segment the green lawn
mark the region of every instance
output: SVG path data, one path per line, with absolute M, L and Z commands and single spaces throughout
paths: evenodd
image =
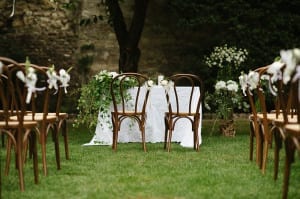
M 147 144 L 148 152 L 144 153 L 139 143 L 118 144 L 118 152 L 113 152 L 109 146 L 81 146 L 90 140 L 92 136 L 86 129 L 69 129 L 70 160 L 64 160 L 63 146 L 61 142 L 62 170 L 56 171 L 52 142 L 48 140 L 47 156 L 48 164 L 48 177 L 43 176 L 41 162 L 39 162 L 40 172 L 40 181 L 38 185 L 33 184 L 32 166 L 31 162 L 27 162 L 25 170 L 25 193 L 19 191 L 17 174 L 12 160 L 11 169 L 9 176 L 2 176 L 2 198 L 31 198 L 55 199 L 110 198 L 153 198 L 157 199 L 182 198 L 190 199 L 195 198 L 249 198 L 268 199 L 281 198 L 281 193 L 283 177 L 283 170 L 284 150 L 281 155 L 279 179 L 275 182 L 273 178 L 273 153 L 272 148 L 270 151 L 266 174 L 262 175 L 254 162 L 249 161 L 249 149 L 248 122 L 244 120 L 237 122 L 237 135 L 233 138 L 224 137 L 215 132 L 211 133 L 212 120 L 204 120 L 202 134 L 203 142 L 198 153 L 189 148 L 184 148 L 177 144 L 172 144 L 172 149 L 170 153 L 163 151 L 163 143 Z M 290 183 L 289 198 L 300 198 L 299 181 L 300 173 L 299 160 L 293 165 Z M 5 150 L 4 147 L 1 152 L 1 171 L 3 175 Z

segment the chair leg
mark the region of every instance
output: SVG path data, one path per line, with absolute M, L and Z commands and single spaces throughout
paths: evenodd
M 44 176 L 47 176 L 47 171 L 46 156 L 46 133 L 44 130 L 42 133 L 41 131 L 40 139 L 41 137 L 41 142 L 42 156 L 42 160 L 43 170 Z
M 113 124 L 114 126 L 113 127 L 113 139 L 112 148 L 115 152 L 117 150 L 117 146 L 118 134 L 118 128 L 119 127 L 115 126 L 117 124 Z
M 194 148 L 198 153 L 199 151 L 199 136 L 198 132 L 199 126 L 199 119 L 196 118 L 194 122 L 195 126 L 194 127 Z
M 256 126 L 256 146 L 257 144 L 256 148 L 257 152 L 256 150 L 257 157 L 256 158 L 259 169 L 263 168 L 262 167 L 263 159 L 263 151 L 264 141 L 262 133 L 262 130 L 259 125 L 257 128 Z
M 69 154 L 68 139 L 68 133 L 67 120 L 63 120 L 62 125 L 62 134 L 64 138 L 65 155 L 65 156 L 68 161 L 70 159 Z
M 254 128 L 252 122 L 250 122 L 250 134 L 249 138 L 250 136 L 250 140 L 249 145 L 250 143 L 249 149 L 250 147 L 249 156 L 249 160 L 252 161 L 253 161 L 253 152 L 254 138 Z
M 9 170 L 11 159 L 11 151 L 12 143 L 11 138 L 7 138 L 6 149 L 7 147 L 6 152 L 7 150 L 6 158 L 6 162 L 4 175 L 7 176 L 8 176 Z M 16 151 L 16 147 L 14 150 Z
M 263 174 L 265 174 L 266 166 L 267 162 L 267 158 L 268 154 L 269 144 L 267 140 L 265 140 L 263 146 L 263 156 L 262 167 L 261 169 Z
M 165 118 L 164 122 L 165 120 L 165 130 L 164 145 L 164 149 L 168 148 L 167 147 L 167 142 L 168 132 L 169 128 L 167 119 Z
M 283 188 L 282 197 L 283 199 L 287 199 L 288 193 L 289 179 L 290 175 L 291 165 L 294 161 L 294 156 L 295 148 L 293 143 L 291 139 L 289 138 L 288 137 L 285 141 L 285 154 L 286 152 L 285 165 L 284 175 Z
M 16 163 L 18 171 L 19 177 L 19 186 L 21 191 L 23 192 L 25 190 L 24 179 L 23 166 L 22 149 L 23 145 L 22 147 L 22 132 L 20 129 L 17 133 L 17 140 L 16 153 L 17 157 L 16 161 L 17 161 Z
M 31 156 L 32 155 L 33 162 L 34 176 L 34 180 L 35 184 L 38 184 L 38 175 L 39 177 L 38 165 L 37 148 L 37 137 L 35 132 L 31 132 L 31 134 L 29 138 L 30 139 L 29 142 L 29 146 L 31 152 L 32 152 Z
M 199 152 L 200 148 L 199 143 L 199 139 L 198 130 L 196 130 L 196 144 L 195 142 L 196 146 L 196 151 Z
M 60 162 L 60 156 L 59 143 L 58 136 L 59 132 L 58 125 L 55 125 L 53 130 L 52 128 L 52 138 L 54 143 L 55 149 L 55 153 L 57 168 L 59 170 L 61 169 Z
M 142 129 L 142 133 L 141 131 L 142 135 L 142 143 L 144 152 L 147 152 L 146 144 L 145 139 L 145 129 L 143 125 Z
M 280 131 L 279 133 L 277 129 L 275 129 L 274 134 L 275 145 L 274 152 L 274 177 L 273 175 L 274 180 L 277 180 L 278 176 L 279 159 L 279 156 L 280 150 L 282 147 L 282 141 L 280 135 Z
M 167 151 L 170 152 L 171 148 L 172 132 L 173 134 L 172 130 L 172 126 L 170 129 L 169 127 L 168 140 L 167 147 Z

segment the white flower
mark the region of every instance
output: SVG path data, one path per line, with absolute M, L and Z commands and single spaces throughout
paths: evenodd
M 154 81 L 153 80 L 150 80 L 146 81 L 145 85 L 148 90 L 150 90 L 154 85 Z
M 215 86 L 216 91 L 217 90 L 226 89 L 226 82 L 221 80 L 222 81 L 218 81 Z
M 205 63 L 210 67 L 211 67 L 215 66 L 219 68 L 223 68 L 229 65 L 232 67 L 237 68 L 238 68 L 240 64 L 244 62 L 246 59 L 247 54 L 248 56 L 248 51 L 245 49 L 238 49 L 235 47 L 228 47 L 226 43 L 224 46 L 218 46 L 214 48 L 213 52 L 207 57 L 205 57 Z
M 65 93 L 67 93 L 67 89 L 66 88 L 70 85 L 68 84 L 70 80 L 70 76 L 64 69 L 60 69 L 59 74 L 59 79 L 61 83 L 61 87 L 64 87 Z
M 58 87 L 57 82 L 59 78 L 55 70 L 54 69 L 54 64 L 52 67 L 48 69 L 46 73 L 48 77 L 48 81 L 47 79 L 49 89 L 55 88 L 53 89 L 58 90 Z
M 247 79 L 247 83 L 248 83 L 249 90 L 252 90 L 256 89 L 260 79 L 259 78 L 259 73 L 254 71 L 249 71 Z
M 248 80 L 247 76 L 248 78 L 247 74 L 242 73 L 239 77 L 239 81 L 241 88 L 242 91 L 244 96 L 246 96 L 246 90 L 248 86 Z
M 292 82 L 299 81 L 299 82 L 298 83 L 298 99 L 300 102 L 300 80 L 299 80 L 300 78 L 300 65 L 298 65 L 296 69 L 296 72 L 292 80 Z
M 110 74 L 112 77 L 113 78 L 117 76 L 118 75 L 120 75 L 118 73 L 114 72 L 110 72 Z
M 26 87 L 27 87 L 27 90 L 26 103 L 29 104 L 33 93 L 34 93 L 39 90 L 43 90 L 46 88 L 36 88 L 36 84 L 38 79 L 34 69 L 32 67 L 28 67 L 26 70 L 26 76 L 22 71 L 18 71 L 16 74 L 16 75 L 20 80 L 24 82 Z
M 160 82 L 162 86 L 167 86 L 168 84 L 168 80 L 164 80 L 166 79 L 163 80 Z
M 296 57 L 295 57 L 292 49 L 288 50 L 281 50 L 280 53 L 281 59 L 286 65 L 286 66 L 283 73 L 283 83 L 286 84 L 291 80 L 291 76 L 296 67 Z M 298 54 L 298 51 L 295 52 Z
M 227 87 L 228 92 L 229 91 L 237 92 L 238 90 L 238 85 L 235 81 L 231 80 L 230 80 L 226 82 L 227 84 L 226 89 Z
M 270 79 L 273 84 L 275 82 L 282 79 L 282 72 L 281 70 L 284 65 L 284 63 L 280 61 L 277 61 L 273 62 L 269 67 L 268 66 L 267 73 L 271 74 L 271 79 Z
M 152 80 L 148 80 L 147 83 L 148 86 L 152 87 L 154 85 L 154 81 Z

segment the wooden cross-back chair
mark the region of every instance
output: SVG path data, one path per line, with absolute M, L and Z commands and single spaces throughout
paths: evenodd
M 251 113 L 249 117 L 250 127 L 250 141 L 249 160 L 253 160 L 254 139 L 255 139 L 256 147 L 256 162 L 260 169 L 261 168 L 262 160 L 262 155 L 263 137 L 259 120 L 258 115 L 259 110 L 257 110 L 256 103 L 258 99 L 258 94 L 254 91 L 250 91 L 250 87 L 247 87 L 246 92 L 248 99 L 250 105 Z M 263 73 L 267 70 L 268 66 L 263 66 L 265 67 L 259 67 L 253 71 L 259 73 L 257 74 Z
M 175 84 L 165 92 L 168 106 L 168 110 L 165 114 L 165 141 L 164 148 L 169 152 L 171 148 L 172 134 L 175 127 L 177 121 L 181 119 L 187 119 L 191 122 L 193 134 L 193 139 L 194 141 L 193 146 L 196 151 L 199 151 L 199 128 L 201 113 L 200 109 L 203 97 L 204 89 L 203 82 L 201 78 L 195 75 L 191 74 L 177 74 L 170 77 L 169 80 Z M 189 86 L 185 88 L 190 90 L 189 95 L 185 96 L 178 96 L 178 87 L 183 86 Z M 180 97 L 188 98 L 188 104 L 182 104 L 183 99 Z
M 289 177 L 290 177 L 291 167 L 292 163 L 295 162 L 295 151 L 299 151 L 298 152 L 300 156 L 300 97 L 299 93 L 300 87 L 300 79 L 299 76 L 297 80 L 293 80 L 285 85 L 283 84 L 282 88 L 279 89 L 279 93 L 281 108 L 283 115 L 284 120 L 283 124 L 280 129 L 280 141 L 284 141 L 285 156 L 284 177 L 283 181 L 282 198 L 285 199 L 288 197 Z M 276 150 L 277 156 L 280 153 Z M 277 173 L 275 173 L 276 177 L 277 179 Z M 299 70 L 300 66 L 297 66 Z M 276 167 L 278 168 L 278 162 Z
M 50 113 L 49 110 L 51 106 L 50 103 L 50 98 L 53 98 L 53 92 L 57 92 L 49 88 L 48 83 L 48 78 L 47 73 L 48 67 L 39 66 L 34 64 L 28 63 L 23 63 L 19 64 L 22 69 L 26 74 L 26 67 L 30 67 L 34 69 L 36 74 L 38 78 L 36 85 L 36 91 L 32 94 L 31 98 L 30 109 L 31 112 L 26 114 L 23 120 L 33 120 L 39 123 L 38 129 L 41 146 L 42 156 L 43 172 L 46 177 L 47 174 L 46 147 L 48 133 L 51 131 L 52 133 L 52 139 L 54 143 L 55 147 L 55 153 L 57 169 L 61 169 L 60 163 L 59 142 L 58 135 L 58 131 L 59 119 L 55 113 Z M 11 120 L 16 119 L 16 117 L 12 115 Z
M 16 162 L 16 167 L 18 171 L 19 175 L 19 182 L 20 190 L 23 191 L 25 190 L 23 168 L 25 160 L 26 151 L 24 149 L 24 145 L 25 147 L 29 141 L 29 148 L 31 152 L 33 159 L 34 181 L 37 185 L 38 181 L 38 163 L 36 141 L 36 129 L 38 125 L 36 121 L 29 120 L 25 121 L 24 118 L 27 112 L 26 99 L 26 94 L 25 89 L 27 89 L 24 83 L 19 79 L 17 77 L 16 73 L 21 70 L 22 70 L 19 64 L 13 60 L 4 57 L 0 57 L 1 72 L 0 85 L 0 89 L 1 103 L 3 114 L 0 121 L 0 129 L 1 133 L 5 133 L 8 137 L 7 151 L 5 175 L 8 175 L 8 171 L 10 160 L 10 148 L 12 143 L 15 150 Z M 16 119 L 11 121 L 10 116 L 15 115 Z
M 282 112 L 280 110 L 279 101 L 278 96 L 266 95 L 269 93 L 270 85 L 275 86 L 271 82 L 271 76 L 268 72 L 270 65 L 256 69 L 255 71 L 259 73 L 259 78 L 260 80 L 257 86 L 254 90 L 252 95 L 248 94 L 252 113 L 251 117 L 254 117 L 251 121 L 252 125 L 251 129 L 254 129 L 254 133 L 252 133 L 252 138 L 250 135 L 250 140 L 253 139 L 253 135 L 257 136 L 256 137 L 256 159 L 259 166 L 263 174 L 265 174 L 267 162 L 268 153 L 270 146 L 272 146 L 273 135 L 278 131 L 279 127 L 283 122 Z M 267 81 L 267 85 L 263 85 L 261 77 L 265 76 Z M 254 148 L 250 146 L 250 158 Z M 256 110 L 256 106 L 255 102 L 259 102 L 258 103 L 259 110 Z M 273 104 L 267 104 L 267 98 L 272 99 L 268 102 Z M 272 110 L 267 107 L 268 105 L 271 106 Z M 254 143 L 251 140 L 250 143 Z M 275 166 L 274 170 L 275 172 L 276 168 Z
M 112 98 L 113 106 L 113 111 L 111 112 L 113 129 L 113 140 L 112 149 L 116 151 L 117 150 L 118 134 L 120 130 L 122 122 L 125 118 L 130 118 L 138 124 L 141 135 L 142 146 L 144 151 L 147 152 L 146 143 L 145 129 L 146 115 L 146 107 L 150 90 L 144 87 L 144 84 L 148 81 L 148 77 L 144 75 L 136 73 L 123 73 L 113 78 L 110 89 Z M 126 87 L 126 81 L 135 81 L 136 88 L 132 91 L 130 96 L 128 101 L 128 87 Z

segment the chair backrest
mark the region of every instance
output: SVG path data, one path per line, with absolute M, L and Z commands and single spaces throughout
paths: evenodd
M 170 77 L 169 76 L 169 80 L 173 82 L 174 84 L 172 89 L 171 87 L 169 91 L 166 90 L 166 97 L 168 105 L 169 112 L 176 112 L 178 113 L 183 112 L 187 112 L 190 114 L 194 112 L 199 113 L 201 104 L 203 99 L 204 87 L 204 85 L 202 79 L 196 75 L 190 74 L 176 74 Z M 187 96 L 184 96 L 184 98 L 188 98 L 188 106 L 187 104 L 183 104 L 179 94 L 178 93 L 178 88 L 181 87 L 188 87 L 189 91 Z
M 26 87 L 24 90 L 25 94 L 26 92 L 27 97 L 31 97 L 29 103 L 27 100 L 27 104 L 31 107 L 29 108 L 32 113 L 33 120 L 37 112 L 42 112 L 43 114 L 44 120 L 47 116 L 49 111 L 49 106 L 50 92 L 51 92 L 48 86 L 48 78 L 45 67 L 29 63 L 19 63 L 20 66 L 18 70 L 23 72 L 24 76 L 29 75 L 28 73 L 31 73 L 28 71 L 30 67 L 31 68 L 30 70 L 34 70 L 34 74 L 36 77 L 36 81 L 35 85 L 29 85 L 31 86 L 26 85 Z M 30 76 L 26 78 L 30 79 Z M 20 81 L 19 77 L 17 79 Z M 32 91 L 32 94 L 29 93 Z
M 1 103 L 4 113 L 3 112 L 4 119 L 7 124 L 9 120 L 9 116 L 14 115 L 16 115 L 18 120 L 20 124 L 21 127 L 23 123 L 24 116 L 27 110 L 26 101 L 25 103 L 26 98 L 26 94 L 25 90 L 26 86 L 24 82 L 17 78 L 17 72 L 21 70 L 22 70 L 23 67 L 22 67 L 15 61 L 11 59 L 3 57 L 0 57 L 1 73 L 1 83 L 0 81 L 1 89 Z
M 284 123 L 289 123 L 291 119 L 296 118 L 297 123 L 300 123 L 300 112 L 299 114 L 300 106 L 300 96 L 299 92 L 300 88 L 300 77 L 294 79 L 292 77 L 291 81 L 290 81 L 285 84 L 284 84 L 282 79 L 278 80 L 277 87 L 278 91 L 277 92 L 279 98 L 280 104 L 280 108 L 284 118 Z M 294 73 L 292 73 L 292 75 L 297 75 Z M 296 67 L 300 68 L 300 65 Z M 284 71 L 285 67 L 283 67 Z
M 266 87 L 263 87 L 266 85 L 263 85 L 262 81 L 262 77 L 263 75 L 267 75 L 267 70 L 269 66 L 262 66 L 264 67 L 260 67 L 254 70 L 256 72 L 259 74 L 259 80 L 256 88 L 255 88 L 253 93 L 249 97 L 253 99 L 251 100 L 250 100 L 252 105 L 251 105 L 252 109 L 254 110 L 254 113 L 259 112 L 263 114 L 264 118 L 267 118 L 267 113 L 268 113 L 266 101 Z M 259 107 L 256 106 L 258 103 Z M 259 108 L 259 110 L 255 109 L 258 108 Z M 249 91 L 250 90 L 246 91 L 249 92 Z M 256 96 L 257 100 L 255 98 Z M 252 107 L 253 106 L 254 104 L 254 107 Z
M 121 112 L 125 113 L 129 111 L 135 113 L 139 112 L 146 113 L 146 107 L 150 90 L 144 85 L 149 80 L 147 76 L 137 73 L 122 73 L 113 78 L 110 88 L 113 106 L 115 112 Z M 135 87 L 134 89 L 130 89 L 134 83 Z

